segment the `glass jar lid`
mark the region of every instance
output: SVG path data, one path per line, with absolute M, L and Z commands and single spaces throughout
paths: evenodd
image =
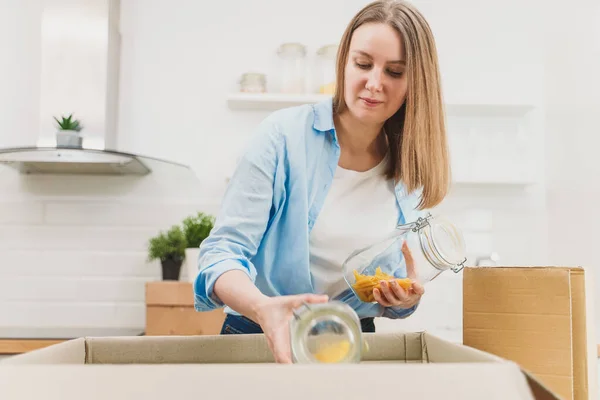
M 434 218 L 430 213 L 425 217 L 418 218 L 412 231 L 419 232 L 419 241 L 424 255 L 431 264 L 436 268 L 442 270 L 451 269 L 455 272 L 459 271 L 463 268 L 466 261 L 466 247 L 462 235 L 456 227 L 448 221 L 438 217 Z
M 251 82 L 254 83 L 259 83 L 263 84 L 266 83 L 266 75 L 262 73 L 254 72 L 248 72 L 241 75 L 240 82 L 243 83 Z
M 276 53 L 283 56 L 289 56 L 304 57 L 306 54 L 306 48 L 303 44 L 294 42 L 295 43 L 285 43 L 281 44 Z
M 321 57 L 333 59 L 337 56 L 338 46 L 339 45 L 333 44 L 329 44 L 331 45 L 327 45 L 323 46 L 317 50 L 317 55 L 321 56 Z

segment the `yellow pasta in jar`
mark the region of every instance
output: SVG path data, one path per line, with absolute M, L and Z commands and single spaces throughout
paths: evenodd
M 329 345 L 321 349 L 315 354 L 315 358 L 319 361 L 323 363 L 337 363 L 341 361 L 346 357 L 350 350 L 350 343 L 348 340 L 344 340 L 337 343 Z
M 374 302 L 373 289 L 377 288 L 377 289 L 381 290 L 380 281 L 390 281 L 395 280 L 400 286 L 406 290 L 410 289 L 413 283 L 410 278 L 399 279 L 401 278 L 395 278 L 391 275 L 382 272 L 381 268 L 377 267 L 375 275 L 365 275 L 361 274 L 356 270 L 354 270 L 355 283 L 352 286 L 358 297 L 365 302 Z

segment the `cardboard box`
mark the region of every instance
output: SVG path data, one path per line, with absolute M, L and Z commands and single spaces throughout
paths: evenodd
M 223 308 L 208 312 L 197 312 L 194 308 L 192 284 L 188 282 L 170 281 L 159 281 L 157 282 L 147 282 L 146 287 L 146 325 L 145 334 L 154 336 L 175 335 L 213 335 L 219 333 L 225 318 Z
M 594 323 L 587 320 L 586 314 L 592 318 L 594 314 L 590 309 L 593 302 L 589 272 L 580 267 L 472 267 L 464 269 L 463 282 L 463 344 L 470 346 L 516 362 L 565 399 L 597 399 L 597 364 Z
M 89 399 L 120 399 L 143 398 L 147 400 L 170 398 L 267 399 L 299 400 L 340 398 L 345 399 L 385 398 L 486 400 L 559 399 L 514 363 L 472 348 L 448 342 L 426 333 L 377 333 L 365 335 L 369 350 L 360 364 L 284 365 L 275 364 L 263 335 L 237 335 L 182 337 L 81 338 L 4 360 L 0 365 L 0 398 Z

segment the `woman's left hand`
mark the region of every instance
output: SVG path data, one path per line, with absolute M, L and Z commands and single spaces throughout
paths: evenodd
M 373 293 L 374 299 L 383 306 L 388 307 L 392 307 L 411 308 L 419 302 L 424 292 L 424 287 L 419 283 L 414 281 L 416 274 L 414 260 L 406 242 L 403 242 L 402 250 L 406 263 L 407 273 L 407 277 L 413 280 L 412 287 L 407 290 L 403 288 L 395 281 L 380 281 L 381 290 L 374 288 Z

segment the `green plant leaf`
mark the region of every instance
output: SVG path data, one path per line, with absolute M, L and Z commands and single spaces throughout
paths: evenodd
M 148 245 L 148 261 L 152 261 L 158 259 L 162 261 L 169 259 L 182 260 L 185 258 L 186 241 L 185 236 L 180 226 L 174 225 L 166 232 L 161 231 L 158 235 L 150 239 Z
M 83 128 L 79 120 L 76 119 L 72 120 L 73 114 L 71 114 L 67 117 L 62 116 L 60 120 L 55 117 L 53 117 L 54 119 L 57 123 L 60 130 L 71 130 L 79 132 Z
M 183 231 L 185 235 L 188 248 L 198 248 L 200 245 L 209 235 L 214 226 L 215 220 L 213 216 L 200 212 L 199 212 L 194 216 L 190 216 L 184 219 L 182 224 L 183 226 Z

